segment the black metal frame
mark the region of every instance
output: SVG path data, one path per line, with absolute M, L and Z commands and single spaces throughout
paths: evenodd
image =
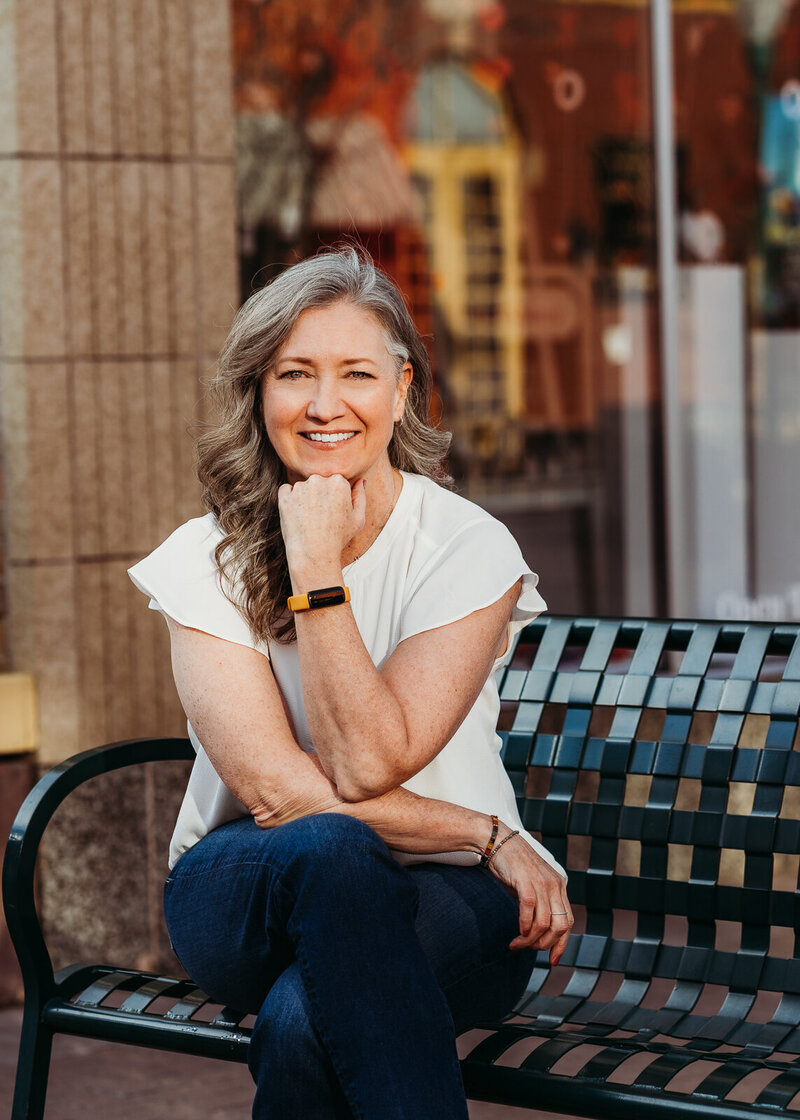
M 506 1022 L 480 1024 L 490 1031 L 461 1061 L 469 1097 L 613 1120 L 670 1120 L 675 1116 L 744 1120 L 793 1115 L 788 1106 L 800 1087 L 800 903 L 796 880 L 773 882 L 778 857 L 800 861 L 800 822 L 784 811 L 784 793 L 800 784 L 800 625 L 559 618 L 551 616 L 528 625 L 501 685 L 503 754 L 526 826 L 539 834 L 570 872 L 570 895 L 581 919 L 557 970 L 540 954 L 526 996 Z M 19 811 L 7 850 L 2 886 L 9 928 L 22 966 L 26 998 L 13 1120 L 41 1120 L 52 1034 L 65 1032 L 245 1062 L 249 1033 L 244 1013 L 211 1004 L 191 982 L 108 966 L 75 965 L 54 976 L 36 913 L 33 887 L 36 852 L 46 824 L 65 796 L 90 777 L 136 763 L 193 757 L 188 739 L 119 743 L 79 755 L 45 775 Z M 737 1087 L 752 1074 L 769 1077 L 751 1104 L 734 1099 Z M 689 1091 L 671 1082 L 709 1058 L 714 1064 Z M 724 854 L 741 864 L 742 884 L 720 882 L 720 862 Z M 752 810 L 743 814 L 729 798 L 736 783 L 752 790 Z M 679 876 L 669 862 L 670 845 L 679 846 L 690 861 L 689 875 Z M 611 1080 L 630 1057 L 648 1063 L 624 1084 Z M 745 734 L 748 716 L 760 718 L 760 743 Z M 601 708 L 612 720 L 602 735 L 592 731 Z M 709 985 L 724 993 L 715 1006 L 703 1005 Z M 757 1009 L 763 998 L 775 1004 L 769 1022 Z M 793 957 L 772 936 L 794 937 Z M 657 982 L 670 988 L 659 1004 L 651 996 Z M 686 808 L 686 784 L 693 787 L 698 804 Z M 700 712 L 712 730 L 701 734 L 694 722 Z M 569 1072 L 558 1065 L 569 1057 L 580 1059 Z M 686 931 L 680 944 L 673 935 L 675 921 Z M 738 929 L 736 946 L 724 941 Z
M 7 844 L 2 880 L 3 901 L 8 928 L 20 965 L 25 991 L 25 999 L 12 1120 L 38 1120 L 43 1115 L 53 1034 L 68 1033 L 245 1061 L 247 1039 L 234 1029 L 228 1037 L 219 1029 L 179 1020 L 136 1020 L 130 1014 L 92 1006 L 93 996 L 86 991 L 82 1002 L 74 1003 L 75 996 L 105 976 L 140 978 L 145 974 L 98 965 L 72 965 L 55 974 L 37 914 L 34 885 L 35 864 L 42 836 L 55 810 L 72 791 L 90 779 L 130 765 L 171 760 L 190 760 L 195 756 L 188 739 L 161 739 L 124 741 L 84 752 L 61 763 L 43 776 L 20 807 Z M 195 987 L 184 982 L 187 993 Z

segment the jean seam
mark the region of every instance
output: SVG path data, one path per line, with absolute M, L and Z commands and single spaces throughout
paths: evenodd
M 364 1114 L 363 1104 L 358 1100 L 357 1086 L 346 1066 L 338 1049 L 329 1037 L 326 1027 L 317 1017 L 315 1026 L 326 1049 L 341 1087 L 346 1097 L 348 1106 L 352 1112 L 354 1120 L 363 1120 Z M 295 957 L 315 1015 L 320 1004 L 311 977 L 305 955 L 300 949 L 299 937 L 295 943 Z M 284 880 L 285 868 L 276 868 L 272 863 L 263 862 L 275 872 L 275 887 L 294 907 L 296 896 Z
M 318 1021 L 314 1025 L 319 1034 L 328 1054 L 355 1120 L 363 1120 L 364 1114 L 363 1107 L 357 1099 L 356 1087 L 351 1075 L 342 1065 L 340 1055 L 335 1045 L 332 1045 L 324 1024 Z M 316 992 L 303 954 L 297 951 L 299 946 L 295 946 L 296 958 L 306 990 L 313 1008 L 318 1001 Z M 345 1090 L 345 1082 L 349 1090 Z
M 277 870 L 274 865 L 264 858 L 259 860 L 240 860 L 234 863 L 221 861 L 215 864 L 187 871 L 177 875 L 170 875 L 165 882 L 179 882 L 183 880 L 209 874 L 217 874 L 221 871 L 232 870 L 241 867 L 255 867 L 268 866 L 273 872 Z

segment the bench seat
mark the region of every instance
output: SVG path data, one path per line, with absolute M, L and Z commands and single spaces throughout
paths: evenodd
M 800 894 L 800 625 L 547 618 L 528 625 L 502 682 L 499 734 L 525 826 L 538 834 L 568 870 L 577 925 L 560 964 L 553 970 L 540 952 L 526 994 L 505 1022 L 479 1023 L 459 1039 L 465 1085 L 471 1098 L 597 1118 L 784 1117 L 800 1112 Z M 4 867 L 4 904 L 26 984 L 26 1005 L 13 1120 L 40 1120 L 52 1034 L 68 1033 L 245 1062 L 252 1017 L 212 1003 L 191 981 L 110 966 L 75 965 L 53 976 L 35 909 L 33 874 L 38 842 L 57 804 L 86 778 L 133 763 L 192 757 L 188 740 L 136 740 L 83 753 L 47 774 L 19 810 Z

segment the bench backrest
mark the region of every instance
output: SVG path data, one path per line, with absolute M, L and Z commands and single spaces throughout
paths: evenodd
M 800 862 L 800 625 L 545 618 L 526 627 L 501 687 L 504 760 L 515 786 L 523 820 L 570 871 L 570 896 L 581 919 L 563 963 L 625 974 L 634 989 L 660 976 L 688 984 L 718 984 L 729 990 L 730 1014 L 746 1014 L 757 992 L 787 993 L 796 1014 L 800 986 L 800 896 L 797 891 Z M 736 992 L 747 996 L 737 1009 Z

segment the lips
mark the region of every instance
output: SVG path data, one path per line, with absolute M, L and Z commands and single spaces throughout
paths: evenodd
M 358 433 L 350 431 L 351 432 L 304 432 L 300 433 L 304 438 L 318 445 L 335 445 L 343 443 L 354 437 Z

